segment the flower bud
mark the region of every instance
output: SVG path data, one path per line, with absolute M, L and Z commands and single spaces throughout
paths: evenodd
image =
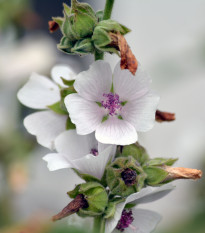
M 106 172 L 106 179 L 108 186 L 110 189 L 111 194 L 116 195 L 118 195 L 122 197 L 125 197 L 133 193 L 140 191 L 140 189 L 144 186 L 144 182 L 146 178 L 146 175 L 143 170 L 139 163 L 131 156 L 127 156 L 129 157 L 121 157 L 117 158 L 114 162 L 109 165 Z
M 119 156 L 128 157 L 126 156 L 131 156 L 138 161 L 141 166 L 147 161 L 148 161 L 149 157 L 148 153 L 147 152 L 144 147 L 142 147 L 139 143 L 135 143 L 135 144 L 124 146 L 122 150 L 122 154 Z
M 104 20 L 98 23 L 98 24 L 95 28 L 94 32 L 93 33 L 92 39 L 96 48 L 101 51 L 104 52 L 118 53 L 117 49 L 111 44 L 112 40 L 109 34 L 110 33 L 119 33 L 123 35 L 124 35 L 131 31 L 126 27 L 113 20 L 109 19 L 110 20 Z
M 93 30 L 97 22 L 97 19 L 94 12 L 91 7 L 87 4 L 83 3 L 79 3 L 76 1 L 72 1 L 72 6 L 70 12 L 66 11 L 65 6 L 64 7 L 64 16 L 65 14 L 64 22 L 62 26 L 62 31 L 65 36 L 71 41 L 76 41 L 88 36 L 92 36 Z
M 94 48 L 93 44 L 91 40 L 91 38 L 85 38 L 87 39 L 83 39 L 76 42 L 74 46 L 71 50 L 72 52 L 76 54 L 83 55 L 87 54 L 92 53 L 94 52 Z
M 81 208 L 78 212 L 79 215 L 82 216 L 95 216 L 102 215 L 104 212 L 107 206 L 108 202 L 108 196 L 106 191 L 104 187 L 100 184 L 96 182 L 88 182 L 79 185 L 72 191 L 68 192 L 68 195 L 72 198 L 76 198 L 79 194 L 83 195 L 88 204 L 88 207 L 86 208 Z

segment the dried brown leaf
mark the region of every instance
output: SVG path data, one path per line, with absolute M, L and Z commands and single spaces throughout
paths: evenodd
M 176 120 L 175 119 L 175 115 L 174 113 L 164 112 L 163 112 L 159 110 L 158 111 L 157 109 L 155 118 L 157 122 L 161 122 L 168 121 L 168 122 Z

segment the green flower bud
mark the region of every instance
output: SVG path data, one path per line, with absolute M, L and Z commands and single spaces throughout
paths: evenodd
M 140 191 L 140 189 L 144 186 L 144 182 L 146 178 L 146 175 L 143 170 L 139 163 L 131 156 L 127 156 L 129 157 L 121 157 L 117 158 L 114 162 L 109 165 L 106 172 L 106 180 L 109 188 L 112 195 L 118 195 L 122 197 L 125 197 L 133 193 Z
M 94 48 L 91 38 L 85 38 L 87 39 L 83 39 L 76 42 L 74 46 L 71 50 L 73 53 L 81 55 L 85 55 L 90 53 L 94 53 Z
M 102 215 L 104 212 L 107 206 L 108 202 L 108 196 L 106 191 L 104 187 L 100 184 L 96 182 L 87 182 L 89 183 L 84 183 L 77 186 L 76 187 L 73 191 L 68 192 L 68 194 L 71 198 L 75 198 L 80 194 L 82 194 L 87 202 L 88 203 L 88 207 L 87 208 L 83 208 L 78 211 L 78 214 L 81 216 L 95 216 Z
M 93 10 L 88 4 L 84 3 L 79 3 L 76 1 L 72 1 L 72 5 L 71 9 L 68 10 L 68 9 L 67 5 L 64 5 L 64 16 L 65 14 L 64 21 L 62 27 L 62 32 L 69 40 L 70 41 L 74 41 L 82 39 L 85 37 L 90 36 L 93 34 L 93 30 L 97 22 L 97 19 Z
M 139 143 L 135 143 L 135 144 L 124 146 L 122 150 L 122 154 L 120 154 L 120 156 L 127 157 L 127 156 L 131 156 L 135 159 L 141 164 L 139 165 L 143 165 L 147 160 L 148 162 L 149 156 L 147 153 L 147 152 L 144 147 L 142 147 Z
M 120 33 L 123 35 L 124 35 L 131 31 L 126 27 L 113 20 L 109 19 L 110 20 L 104 20 L 99 22 L 95 29 L 93 33 L 92 39 L 96 48 L 101 51 L 105 52 L 118 53 L 117 49 L 112 46 L 111 44 L 112 40 L 109 34 L 110 33 Z

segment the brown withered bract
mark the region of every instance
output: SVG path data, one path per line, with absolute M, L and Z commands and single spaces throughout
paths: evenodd
M 200 170 L 188 168 L 181 167 L 177 167 L 163 166 L 163 169 L 169 173 L 167 174 L 169 174 L 165 180 L 166 181 L 174 180 L 179 179 L 191 179 L 196 180 L 201 178 L 202 176 L 202 171 Z
M 121 69 L 128 69 L 134 76 L 135 74 L 138 66 L 138 62 L 136 58 L 132 52 L 124 36 L 119 33 L 115 34 L 116 33 L 112 33 L 108 34 L 110 35 L 112 41 L 111 45 L 116 48 L 116 49 L 120 51 L 121 57 Z
M 175 119 L 175 115 L 174 113 L 164 112 L 163 112 L 159 110 L 157 110 L 156 113 L 155 118 L 157 122 L 161 122 L 168 121 L 168 122 L 176 120 Z
M 88 204 L 86 200 L 85 199 L 83 194 L 78 194 L 80 195 L 77 195 L 75 199 L 68 204 L 61 212 L 54 216 L 52 218 L 53 221 L 56 221 L 66 217 L 79 211 L 79 209 L 83 208 L 87 208 L 88 206 Z
M 59 25 L 54 21 L 49 21 L 48 23 L 49 27 L 49 31 L 52 33 L 59 29 Z

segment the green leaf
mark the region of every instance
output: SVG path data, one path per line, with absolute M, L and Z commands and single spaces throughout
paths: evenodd
M 178 160 L 177 158 L 173 159 L 174 158 L 167 158 L 169 159 L 165 158 L 156 158 L 152 159 L 148 161 L 147 161 L 145 165 L 148 166 L 162 166 L 164 165 L 171 166 Z
M 68 112 L 61 108 L 61 104 L 60 101 L 52 105 L 48 106 L 47 107 L 53 111 L 58 114 L 65 115 L 69 114 L 68 113 Z
M 167 172 L 161 168 L 155 167 L 147 167 L 143 169 L 145 170 L 144 171 L 147 175 L 146 182 L 147 184 L 152 186 L 160 184 L 162 182 L 163 182 L 168 175 L 168 172 Z
M 76 128 L 75 124 L 72 123 L 69 115 L 66 122 L 66 128 L 67 130 L 71 130 L 76 129 Z M 67 112 L 67 114 L 68 114 L 68 113 Z

